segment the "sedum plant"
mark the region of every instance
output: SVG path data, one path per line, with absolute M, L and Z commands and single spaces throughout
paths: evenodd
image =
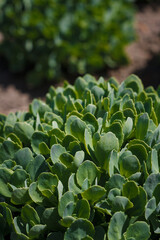
M 124 49 L 125 46 L 135 39 L 135 35 L 133 27 L 134 8 L 130 0 L 123 0 L 115 1 L 109 0 L 105 1 L 95 0 L 85 1 L 79 0 L 75 2 L 70 0 L 63 1 L 41 0 L 17 0 L 16 4 L 9 0 L 2 0 L 0 3 L 0 31 L 2 32 L 4 39 L 0 46 L 0 54 L 4 56 L 8 61 L 10 70 L 14 72 L 20 72 L 26 70 L 27 80 L 32 84 L 37 84 L 45 79 L 58 79 L 65 70 L 71 74 L 83 74 L 87 72 L 95 72 L 99 71 L 107 66 L 114 67 L 120 64 L 125 64 L 127 60 Z
M 160 91 L 155 91 L 153 87 L 144 88 L 140 79 L 134 75 L 129 76 L 120 86 L 113 77 L 106 81 L 101 77 L 97 80 L 89 74 L 76 79 L 74 86 L 65 82 L 64 87 L 50 88 L 46 96 L 46 103 L 34 98 L 28 112 L 11 113 L 7 116 L 0 114 L 0 230 L 0 239 L 23 240 L 56 240 L 79 240 L 139 240 L 158 239 L 160 232 L 160 113 Z

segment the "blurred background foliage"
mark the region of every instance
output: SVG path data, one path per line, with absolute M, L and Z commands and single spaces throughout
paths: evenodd
M 76 2 L 72 0 L 18 0 L 14 1 L 8 0 L 0 0 L 0 30 L 3 36 L 3 40 L 0 45 L 0 55 L 7 59 L 9 69 L 13 72 L 25 72 L 26 80 L 33 85 L 37 85 L 45 79 L 59 81 L 63 76 L 64 72 L 71 74 L 84 74 L 88 72 L 93 74 L 101 71 L 108 67 L 113 68 L 120 65 L 126 64 L 128 60 L 124 50 L 126 45 L 130 43 L 135 39 L 134 20 L 135 9 L 132 0 L 77 0 Z

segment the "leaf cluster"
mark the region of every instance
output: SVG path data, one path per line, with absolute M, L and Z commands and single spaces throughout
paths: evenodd
M 160 232 L 160 113 L 160 90 L 156 91 L 151 87 L 144 89 L 141 80 L 134 75 L 129 76 L 124 82 L 119 85 L 115 78 L 111 78 L 106 82 L 102 77 L 97 80 L 89 74 L 76 79 L 74 87 L 66 82 L 63 87 L 51 87 L 46 96 L 46 103 L 34 98 L 28 112 L 11 113 L 7 116 L 0 114 L 0 123 L 0 238 L 6 240 L 8 236 L 12 240 L 30 239 L 49 240 L 60 239 L 68 240 L 72 239 L 101 240 L 139 240 L 158 239 Z
M 4 40 L 0 46 L 0 53 L 7 59 L 11 71 L 18 72 L 26 71 L 27 78 L 30 83 L 36 85 L 45 79 L 52 80 L 60 77 L 64 71 L 73 74 L 83 74 L 87 72 L 95 72 L 99 71 L 107 66 L 114 67 L 120 64 L 125 64 L 127 60 L 124 50 L 125 46 L 135 39 L 135 35 L 133 27 L 134 8 L 130 0 L 123 0 L 115 1 L 109 0 L 105 1 L 93 0 L 85 1 L 80 0 L 75 2 L 69 0 L 65 1 L 63 0 L 57 1 L 48 0 L 44 1 L 36 0 L 17 0 L 16 4 L 9 0 L 2 0 L 0 3 L 0 27 Z

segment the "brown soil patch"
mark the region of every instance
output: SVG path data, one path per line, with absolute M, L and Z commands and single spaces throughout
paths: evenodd
M 139 10 L 138 14 L 137 12 L 136 21 L 137 41 L 132 44 L 126 48 L 130 61 L 130 65 L 122 67 L 118 69 L 109 71 L 109 76 L 115 76 L 120 82 L 124 80 L 127 76 L 133 73 L 138 75 L 142 79 L 145 86 L 152 85 L 156 87 L 160 84 L 160 6 L 151 6 L 149 5 Z
M 137 40 L 126 49 L 130 60 L 130 65 L 126 66 L 107 72 L 106 77 L 115 76 L 120 82 L 132 73 L 136 74 L 142 79 L 145 86 L 152 85 L 156 87 L 160 84 L 160 5 L 153 6 L 147 5 L 141 8 L 137 14 L 136 18 L 136 22 Z M 27 111 L 29 104 L 33 98 L 38 97 L 44 97 L 50 84 L 45 84 L 45 86 L 38 89 L 29 91 L 25 85 L 22 77 L 20 77 L 21 81 L 20 80 L 16 80 L 14 76 L 9 73 L 1 66 L 0 77 L 0 112 L 7 114 L 10 112 L 23 111 Z

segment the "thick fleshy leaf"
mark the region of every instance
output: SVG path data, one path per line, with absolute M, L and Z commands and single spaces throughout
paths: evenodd
M 123 231 L 124 227 L 127 217 L 123 212 L 116 212 L 112 217 L 110 221 L 110 222 L 107 235 L 108 235 L 108 239 L 111 240 L 121 240 L 123 235 Z
M 10 182 L 11 177 L 13 173 L 13 171 L 9 169 L 5 168 L 0 168 L 0 195 L 4 196 L 5 197 L 9 197 L 7 198 L 11 197 L 11 192 L 7 184 Z
M 76 196 L 77 195 L 74 195 L 71 191 L 70 193 L 69 191 L 65 193 L 61 198 L 59 202 L 58 208 L 58 212 L 61 217 L 63 217 L 63 214 L 68 204 L 72 202 L 73 203 L 75 203 L 77 199 Z
M 59 159 L 60 155 L 66 152 L 66 149 L 62 146 L 59 144 L 54 144 L 51 148 L 51 159 L 53 163 L 59 162 L 60 160 Z
M 139 191 L 138 187 L 134 181 L 130 181 L 126 182 L 123 186 L 122 192 L 123 196 L 124 196 L 131 200 L 132 199 L 136 197 L 139 193 Z
M 129 226 L 125 234 L 126 240 L 134 239 L 137 240 L 148 240 L 151 234 L 150 235 L 150 230 L 149 226 L 146 222 L 138 221 L 134 223 Z
M 49 143 L 49 137 L 46 133 L 38 131 L 36 132 L 34 132 L 31 139 L 31 145 L 33 150 L 36 154 L 40 154 L 40 145 L 39 147 L 40 143 L 44 142 L 45 143 L 46 143 L 47 146 Z
M 80 186 L 82 186 L 85 179 L 88 179 L 90 185 L 92 185 L 97 177 L 98 177 L 99 173 L 98 169 L 94 163 L 88 160 L 86 161 L 84 161 L 79 167 L 76 174 L 77 182 Z
M 38 176 L 43 172 L 47 172 L 48 170 L 48 166 L 46 162 L 44 157 L 42 155 L 38 155 L 31 161 L 30 161 L 26 168 L 26 170 L 30 175 L 31 180 L 33 181 L 37 180 Z
M 87 127 L 85 122 L 78 118 L 77 118 L 74 120 L 73 121 L 71 125 L 71 131 L 74 137 L 75 136 L 79 141 L 84 142 L 84 136 L 85 128 Z
M 15 153 L 15 154 L 14 158 L 17 164 L 20 165 L 21 165 L 25 170 L 27 166 L 30 162 L 31 161 L 35 158 L 33 158 L 33 153 L 31 151 L 28 147 L 24 147 L 26 148 L 21 149 Z
M 134 89 L 132 90 L 139 94 L 140 93 L 143 91 L 143 86 L 142 82 L 136 75 L 132 74 L 124 81 L 124 83 L 126 87 L 127 88 L 129 88 Z
M 102 187 L 97 185 L 93 185 L 95 186 L 92 186 L 83 192 L 81 193 L 82 197 L 92 202 L 93 203 L 98 201 L 103 197 L 105 196 L 106 192 L 106 190 Z
M 25 187 L 27 183 L 27 179 L 29 179 L 29 176 L 25 170 L 21 169 L 16 169 L 12 175 L 10 179 L 11 184 L 18 188 Z
M 117 188 L 121 190 L 122 190 L 123 186 L 123 185 L 126 181 L 126 179 L 122 176 L 119 174 L 114 174 L 109 180 L 106 185 L 106 188 L 108 192 L 110 189 Z
M 14 131 L 15 133 L 25 145 L 29 145 L 31 140 L 32 134 L 33 136 L 34 131 L 33 127 L 29 124 L 25 122 L 19 122 L 15 123 L 14 127 Z
M 50 197 L 55 190 L 55 186 L 56 188 L 58 184 L 58 178 L 57 176 L 52 174 L 53 173 L 44 172 L 40 174 L 37 181 L 37 185 L 40 192 L 41 191 L 42 194 L 47 197 Z
M 68 188 L 70 192 L 71 190 L 74 194 L 78 194 L 82 192 L 80 191 L 82 191 L 80 187 L 78 186 L 77 181 L 75 174 L 74 172 L 69 178 L 68 183 Z
M 47 225 L 47 228 L 51 231 L 59 231 L 61 228 L 59 222 L 60 218 L 58 214 L 58 209 L 56 208 L 51 207 L 53 208 L 46 208 L 44 212 L 43 213 L 42 219 L 43 223 Z
M 36 225 L 35 225 L 30 229 L 29 233 L 29 237 L 32 239 L 39 239 L 43 237 L 45 232 L 46 232 L 47 228 L 46 225 L 38 224 Z
M 79 200 L 78 200 L 75 207 L 74 212 L 78 218 L 85 218 L 89 219 L 90 213 L 90 207 L 89 202 L 85 199 L 81 199 Z
M 108 158 L 110 153 L 113 149 L 118 151 L 119 147 L 119 142 L 116 136 L 111 132 L 107 132 L 109 133 L 106 133 L 102 136 L 101 136 L 99 141 L 97 143 L 95 149 L 96 158 L 98 159 L 100 165 L 103 169 L 107 170 L 109 166 L 108 165 L 109 163 Z
M 134 155 L 129 155 L 131 156 L 127 156 L 120 160 L 122 161 L 119 162 L 120 168 L 120 172 L 123 176 L 128 177 L 135 173 L 140 171 L 140 164 L 138 158 Z
M 22 220 L 26 223 L 28 223 L 32 226 L 36 225 L 40 223 L 40 219 L 35 209 L 28 204 L 24 206 L 21 211 L 21 216 Z
M 138 188 L 138 194 L 134 197 L 131 199 L 132 204 L 133 202 L 133 207 L 130 209 L 128 209 L 127 214 L 130 216 L 141 216 L 144 212 L 147 201 L 147 194 L 145 190 L 140 185 Z
M 133 203 L 126 197 L 121 196 L 117 196 L 113 199 L 112 204 L 112 211 L 115 212 L 121 211 L 124 212 L 129 209 L 133 207 Z
M 12 141 L 7 140 L 3 142 L 4 143 L 0 145 L 0 162 L 1 164 L 4 160 L 13 159 L 15 154 L 20 148 L 21 147 Z
M 153 214 L 156 209 L 156 201 L 155 197 L 152 197 L 148 202 L 145 208 L 145 216 L 146 220 L 149 220 L 150 218 Z
M 71 224 L 70 229 L 69 227 L 65 233 L 64 238 L 64 240 L 70 240 L 70 239 L 74 240 L 78 240 L 85 239 L 86 236 L 87 238 L 87 235 L 91 237 L 93 237 L 95 232 L 94 228 L 91 222 L 85 219 L 80 219 L 82 218 L 78 219 Z
M 44 198 L 44 197 L 40 191 L 39 190 L 37 184 L 37 182 L 33 182 L 29 187 L 29 190 L 28 190 L 30 198 L 31 198 L 33 202 L 38 203 L 42 203 L 42 202 Z
M 138 119 L 138 121 L 136 127 L 136 138 L 139 139 L 143 140 L 144 139 L 148 129 L 149 123 L 149 117 L 147 113 L 143 113 L 145 114 L 140 115 Z
M 11 198 L 11 202 L 16 205 L 22 205 L 28 202 L 30 199 L 28 192 L 28 188 L 19 188 L 15 189 L 12 193 Z
M 144 185 L 144 189 L 145 189 L 149 198 L 151 198 L 154 190 L 156 187 L 160 182 L 160 173 L 154 174 L 154 173 L 150 175 L 149 175 Z

